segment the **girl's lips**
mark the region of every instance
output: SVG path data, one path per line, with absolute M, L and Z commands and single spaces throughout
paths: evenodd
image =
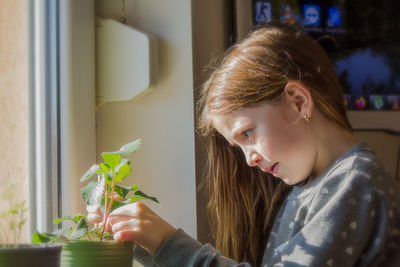
M 276 167 L 278 167 L 278 163 L 277 163 L 273 165 L 271 171 L 272 175 L 277 176 L 277 172 L 278 168 Z
M 274 175 L 276 174 L 276 168 L 278 164 L 279 163 L 276 163 L 271 166 L 265 169 L 264 168 L 264 172 L 269 172 Z

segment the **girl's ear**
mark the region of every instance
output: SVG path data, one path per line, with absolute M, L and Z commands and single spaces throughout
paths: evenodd
M 310 118 L 312 114 L 313 106 L 313 100 L 310 93 L 309 89 L 303 84 L 299 82 L 295 81 L 290 81 L 285 85 L 284 91 L 285 99 L 292 109 L 302 117 L 306 118 Z

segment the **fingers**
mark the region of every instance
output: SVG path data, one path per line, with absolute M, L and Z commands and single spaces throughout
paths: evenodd
M 93 205 L 87 205 L 86 208 L 88 213 L 102 214 L 102 213 L 101 209 L 100 204 L 97 204 Z
M 92 214 L 90 212 L 87 216 L 88 223 L 89 222 L 93 224 L 100 224 L 98 223 L 102 222 L 103 218 L 103 216 L 100 216 L 96 214 Z
M 128 230 L 135 231 L 139 230 L 140 219 L 132 219 L 131 220 L 125 221 L 121 221 L 112 225 L 112 231 L 115 233 Z
M 95 204 L 97 205 L 87 205 L 86 208 L 88 212 L 87 219 L 89 222 L 95 225 L 97 225 L 101 222 L 103 221 L 103 215 L 99 204 Z
M 121 215 L 125 216 L 136 217 L 141 214 L 145 213 L 145 212 L 150 210 L 145 204 L 138 202 L 130 204 L 126 205 L 125 205 L 113 211 L 110 215 L 111 216 Z
M 136 233 L 132 231 L 126 230 L 128 231 L 121 231 L 114 234 L 113 238 L 117 241 L 133 241 L 137 239 L 136 237 Z
M 111 228 L 111 226 L 118 224 L 118 223 L 123 221 L 127 222 L 132 221 L 135 219 L 143 219 L 146 215 L 145 209 L 146 207 L 148 211 L 149 210 L 144 204 L 140 203 L 132 203 L 134 204 L 129 204 L 121 207 L 113 211 L 110 215 L 108 219 L 107 228 Z
M 153 256 L 161 245 L 175 229 L 174 227 L 165 221 L 145 205 L 142 203 L 134 203 L 118 208 L 110 214 L 109 220 L 115 240 L 134 241 L 147 250 Z
M 109 223 L 113 225 L 121 221 L 128 221 L 133 218 L 137 218 L 137 217 L 122 215 L 110 215 L 109 219 L 108 220 Z
M 138 202 L 123 206 L 115 210 L 110 214 L 109 221 L 109 225 L 111 225 L 115 240 L 123 240 L 128 241 L 141 242 L 141 236 L 148 230 L 143 226 L 152 224 L 152 218 L 151 214 L 153 213 L 147 206 L 142 203 Z
M 121 221 L 113 225 L 112 226 L 112 231 L 114 234 L 114 240 L 121 241 L 132 241 L 137 243 L 142 246 L 150 252 L 152 251 L 154 237 L 151 236 L 156 232 L 152 228 L 153 222 L 147 221 L 143 221 L 139 219 L 131 219 L 127 221 Z

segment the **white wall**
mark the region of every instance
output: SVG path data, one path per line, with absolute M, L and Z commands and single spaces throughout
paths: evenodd
M 28 159 L 26 155 L 28 150 L 27 139 L 27 117 L 28 113 L 26 84 L 27 82 L 27 20 L 26 15 L 27 3 L 24 1 L 0 1 L 0 102 L 0 123 L 1 127 L 0 136 L 0 213 L 11 208 L 25 200 L 26 202 L 25 207 L 29 206 L 27 177 L 27 165 Z M 8 224 L 2 219 L 0 219 L 0 227 L 5 231 L 0 231 L 0 244 L 8 243 L 12 243 L 12 234 Z M 26 242 L 30 239 L 27 234 L 27 223 L 23 228 L 22 239 L 17 241 Z M 3 197 L 8 193 L 11 188 L 13 195 L 10 203 Z M 29 215 L 25 213 L 25 218 Z
M 137 99 L 121 102 L 108 103 L 101 106 L 97 111 L 97 153 L 116 150 L 123 144 L 138 138 L 143 138 L 141 149 L 132 156 L 133 175 L 128 178 L 127 184 L 137 183 L 143 191 L 158 198 L 162 206 L 150 205 L 157 213 L 176 227 L 181 227 L 189 234 L 196 238 L 196 210 L 194 144 L 193 91 L 191 28 L 191 1 L 183 0 L 126 0 L 126 8 L 127 24 L 133 26 L 142 31 L 152 34 L 157 39 L 157 47 L 156 82 L 151 86 L 151 91 Z M 108 0 L 96 0 L 96 15 L 103 18 L 111 18 L 118 19 L 121 15 L 122 1 Z M 120 70 L 125 72 L 129 74 L 129 70 Z
M 60 102 L 60 134 L 61 182 L 62 216 L 74 214 L 78 212 L 85 212 L 85 208 L 80 196 L 80 189 L 83 185 L 78 181 L 82 175 L 96 160 L 95 123 L 95 70 L 94 36 L 95 30 L 94 0 L 60 0 Z

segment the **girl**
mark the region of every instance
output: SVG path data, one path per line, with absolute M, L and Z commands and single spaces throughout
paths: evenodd
M 372 151 L 364 144 L 356 142 L 346 115 L 341 88 L 331 63 L 321 47 L 310 38 L 287 26 L 269 26 L 254 32 L 246 39 L 232 48 L 204 86 L 200 104 L 201 110 L 200 129 L 208 140 L 208 167 L 210 201 L 208 206 L 217 249 L 208 244 L 202 245 L 179 229 L 177 230 L 140 202 L 119 208 L 111 214 L 109 228 L 114 234 L 115 240 L 128 240 L 136 242 L 135 257 L 146 266 L 360 266 L 400 266 L 400 235 L 399 184 L 385 172 Z M 88 219 L 96 224 L 96 214 L 92 212 Z

